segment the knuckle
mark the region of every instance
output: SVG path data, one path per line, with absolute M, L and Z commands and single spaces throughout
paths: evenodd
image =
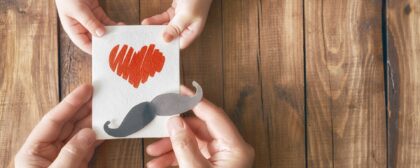
M 47 115 L 49 114 L 45 115 L 46 116 L 42 117 L 41 122 L 43 122 L 47 123 L 52 126 L 57 127 L 59 127 L 61 124 L 61 122 L 55 118 L 51 117 L 51 115 Z M 33 145 L 38 145 L 39 147 L 39 144 L 35 144 Z
M 193 141 L 191 138 L 188 138 L 184 136 L 180 137 L 175 140 L 175 144 L 178 148 L 182 150 L 190 148 L 194 142 Z
M 97 27 L 96 22 L 93 18 L 86 18 L 83 22 L 83 23 L 86 27 L 88 29 L 95 29 Z
M 27 156 L 36 156 L 41 154 L 42 152 L 43 146 L 45 146 L 40 143 L 34 143 L 30 145 L 26 149 L 20 152 L 19 151 L 21 157 L 22 156 L 24 155 Z M 24 153 L 21 153 L 22 152 Z
M 67 155 L 77 156 L 78 153 L 80 153 L 80 149 L 73 145 L 65 145 L 62 149 L 63 152 Z
M 182 32 L 182 28 L 179 26 L 175 24 L 170 24 L 169 27 L 170 28 L 169 31 L 175 34 L 180 35 Z

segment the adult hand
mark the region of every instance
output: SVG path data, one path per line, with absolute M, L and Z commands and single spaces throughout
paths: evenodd
M 92 46 L 91 40 L 93 35 L 99 37 L 105 34 L 105 29 L 104 25 L 116 25 L 117 23 L 109 18 L 104 11 L 99 5 L 98 0 L 56 0 L 56 4 L 61 23 L 65 31 L 76 46 L 77 46 L 86 53 L 91 54 Z
M 92 85 L 84 85 L 77 88 L 64 99 L 61 103 L 56 106 L 42 118 L 42 119 L 34 128 L 21 148 L 18 152 L 15 158 L 15 163 L 16 167 L 57 167 L 61 168 L 80 167 L 86 167 L 94 152 L 95 147 L 100 144 L 100 141 L 96 141 L 95 133 L 91 130 L 91 105 Z
M 202 31 L 205 25 L 208 13 L 212 0 L 173 0 L 172 6 L 166 11 L 160 14 L 147 18 L 142 21 L 142 24 L 151 25 L 162 25 L 167 24 L 166 28 L 163 34 L 163 37 L 165 41 L 169 42 L 176 38 L 180 36 L 180 48 L 183 49 L 189 46 L 198 36 Z
M 193 110 L 196 117 L 188 117 L 184 118 L 176 117 L 171 118 L 168 122 L 168 129 L 170 134 L 170 138 L 164 138 L 149 145 L 146 150 L 149 155 L 157 157 L 147 163 L 147 167 L 165 167 L 178 165 L 182 168 L 218 167 L 252 167 L 254 156 L 254 151 L 252 147 L 243 140 L 240 134 L 223 110 L 219 108 L 207 100 L 203 99 Z M 181 87 L 181 92 L 188 95 L 193 95 L 193 92 L 184 87 Z

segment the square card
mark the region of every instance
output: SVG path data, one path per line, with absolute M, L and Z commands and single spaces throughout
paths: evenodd
M 128 113 L 132 108 L 140 103 L 148 101 L 149 102 L 158 95 L 165 93 L 179 93 L 180 82 L 179 43 L 179 38 L 168 43 L 163 40 L 162 35 L 165 26 L 146 26 L 106 26 L 106 34 L 101 37 L 93 37 L 92 42 L 92 81 L 94 88 L 92 104 L 92 127 L 96 134 L 98 139 L 144 138 L 161 137 L 167 137 L 166 121 L 172 116 L 157 116 L 143 128 L 136 132 L 130 135 L 121 137 L 111 136 L 105 129 L 105 125 L 110 128 L 118 128 Z

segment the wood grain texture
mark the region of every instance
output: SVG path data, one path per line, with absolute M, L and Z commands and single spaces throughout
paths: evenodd
M 256 150 L 255 167 L 306 167 L 350 167 L 420 167 L 420 139 L 417 135 L 420 131 L 420 95 L 420 56 L 420 37 L 419 0 L 386 0 L 386 40 L 382 38 L 382 0 L 298 0 L 214 0 L 204 32 L 191 46 L 181 52 L 181 71 L 183 84 L 190 86 L 192 80 L 198 81 L 204 89 L 205 97 L 225 109 L 244 137 Z M 52 0 L 35 1 L 3 0 L 0 5 L 0 103 L 0 167 L 13 167 L 13 157 L 30 131 L 43 115 L 61 99 L 81 83 L 91 83 L 91 57 L 74 46 L 61 27 L 57 30 L 56 10 Z M 144 146 L 155 140 L 149 139 L 145 140 L 134 139 L 106 141 L 98 150 L 90 163 L 90 167 L 143 167 L 151 158 L 145 152 Z M 173 0 L 101 0 L 101 4 L 112 19 L 130 24 L 139 24 L 142 19 L 165 11 Z M 383 50 L 387 55 L 387 89 L 384 83 Z M 388 130 L 386 130 L 386 112 L 388 112 Z M 383 39 L 387 48 L 382 48 Z M 388 96 L 385 100 L 385 88 Z M 305 136 L 307 141 L 305 152 Z
M 140 17 L 140 22 L 144 19 L 155 15 L 160 14 L 164 12 L 171 7 L 172 1 L 173 0 L 140 0 L 140 12 L 139 19 Z
M 255 156 L 254 167 L 270 167 L 270 150 L 267 123 L 267 115 L 263 110 L 262 104 L 260 76 L 258 66 L 259 57 L 258 14 L 259 0 L 222 0 L 223 30 L 223 65 L 224 87 L 224 108 L 240 131 L 245 140 L 255 148 Z
M 0 167 L 14 167 L 13 162 L 14 156 L 19 149 L 29 133 L 45 113 L 58 102 L 58 72 L 57 41 L 57 29 L 56 12 L 53 0 L 35 1 L 15 0 L 17 1 L 1 1 L 0 6 L 0 104 Z
M 91 56 L 84 53 L 72 43 L 62 28 L 60 30 L 60 59 L 61 81 L 61 92 L 63 97 L 69 93 L 80 84 L 87 83 L 91 83 Z M 99 168 L 114 167 L 142 167 L 143 160 L 142 145 L 142 141 L 138 139 L 131 139 L 129 140 L 112 140 L 106 141 L 97 149 L 94 157 L 90 163 L 90 167 L 101 167 Z M 100 3 L 108 15 L 115 21 L 122 21 L 128 24 L 139 24 L 139 4 L 138 0 L 126 0 L 122 1 L 108 0 L 101 0 Z
M 277 0 L 279 1 L 262 0 L 259 19 L 260 35 L 260 53 L 259 70 L 261 75 L 263 108 L 264 113 L 266 118 L 264 124 L 266 125 L 269 139 L 269 150 L 266 152 L 265 157 L 270 157 L 270 164 L 274 167 L 305 167 L 305 121 L 304 72 L 304 54 L 303 1 Z
M 420 30 L 419 28 L 420 24 L 419 15 L 420 1 L 406 0 L 387 0 L 387 54 L 388 58 L 387 63 L 388 89 L 388 154 L 389 158 L 388 163 L 389 167 L 402 167 L 406 168 L 413 167 L 420 167 L 420 138 L 419 134 L 420 130 L 420 104 L 420 55 Z
M 192 81 L 197 81 L 202 86 L 205 98 L 219 106 L 223 106 L 223 77 L 222 42 L 222 8 L 221 10 L 222 0 L 213 0 L 204 30 L 198 38 L 187 48 L 181 51 L 181 67 L 182 83 L 191 89 L 195 89 L 192 86 Z
M 100 0 L 100 3 L 106 12 L 111 18 L 113 20 L 117 22 L 124 22 L 125 24 L 132 25 L 138 25 L 140 22 L 139 18 L 140 10 L 139 3 L 140 5 L 140 0 L 105 0 Z M 142 1 L 158 1 L 156 0 L 141 0 Z
M 378 0 L 368 1 L 363 0 L 347 1 L 325 0 L 321 1 L 305 1 L 305 28 L 306 46 L 307 92 L 308 150 L 308 167 L 386 167 L 386 122 L 384 94 L 384 83 L 383 60 L 381 33 L 381 13 L 382 1 Z

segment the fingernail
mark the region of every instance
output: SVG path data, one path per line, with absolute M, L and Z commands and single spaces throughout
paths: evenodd
M 168 127 L 170 135 L 175 135 L 179 132 L 185 129 L 184 124 L 184 123 L 180 117 L 174 117 L 169 120 L 169 122 Z
M 151 148 L 149 144 L 146 148 L 146 153 L 149 154 L 150 154 L 152 149 Z
M 105 30 L 103 29 L 97 29 L 96 32 L 95 32 L 98 37 L 100 37 L 104 35 L 105 34 Z
M 174 38 L 174 36 L 173 35 L 166 32 L 164 32 L 163 37 L 166 42 L 169 42 L 173 40 Z

